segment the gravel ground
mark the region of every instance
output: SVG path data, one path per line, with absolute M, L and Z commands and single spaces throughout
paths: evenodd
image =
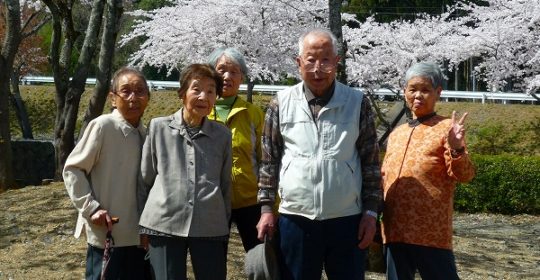
M 69 201 L 62 183 L 54 183 L 48 186 L 30 187 L 0 193 L 0 280 L 45 279 L 84 279 L 84 273 L 86 245 L 83 239 L 76 240 L 72 235 L 77 214 Z M 459 272 L 461 279 L 540 279 L 540 216 L 521 215 L 517 216 L 509 216 L 486 214 L 456 214 L 454 221 L 454 247 Z M 233 232 L 229 248 L 228 279 L 243 279 L 243 260 L 244 254 L 237 234 Z M 384 274 L 368 272 L 365 279 L 384 279 Z

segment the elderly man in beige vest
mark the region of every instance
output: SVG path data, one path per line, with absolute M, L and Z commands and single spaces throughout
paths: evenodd
M 299 55 L 296 59 L 303 82 L 278 93 L 269 105 L 266 115 L 262 141 L 263 153 L 259 184 L 259 201 L 262 206 L 261 218 L 257 227 L 260 240 L 266 235 L 273 236 L 277 221 L 279 230 L 278 241 L 282 256 L 282 275 L 284 279 L 320 279 L 323 267 L 329 279 L 363 279 L 366 253 L 376 231 L 376 220 L 382 200 L 377 139 L 370 104 L 363 94 L 335 80 L 336 67 L 339 60 L 336 39 L 332 33 L 323 29 L 314 29 L 303 34 L 299 40 Z M 278 193 L 281 199 L 278 211 L 281 215 L 276 219 L 272 207 Z

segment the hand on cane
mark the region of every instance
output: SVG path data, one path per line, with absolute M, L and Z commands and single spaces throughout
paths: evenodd
M 108 231 L 112 231 L 112 225 L 119 222 L 119 218 L 117 217 L 111 217 L 108 212 L 109 211 L 102 209 L 98 209 L 95 213 L 91 215 L 90 220 L 93 224 L 99 225 L 106 226 Z

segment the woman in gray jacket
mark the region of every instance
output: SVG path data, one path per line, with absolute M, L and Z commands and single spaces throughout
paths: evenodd
M 225 126 L 208 120 L 206 117 L 213 107 L 216 99 L 222 92 L 223 82 L 221 77 L 211 66 L 204 64 L 194 64 L 189 66 L 181 73 L 179 94 L 184 106 L 172 115 L 151 120 L 146 141 L 143 148 L 141 167 L 144 188 L 139 191 L 139 203 L 144 206 L 140 221 L 142 239 L 147 241 L 150 261 L 157 279 L 186 279 L 186 268 L 187 252 L 189 251 L 196 279 L 226 279 L 226 252 L 229 229 L 228 223 L 231 211 L 230 195 L 231 187 L 231 134 Z

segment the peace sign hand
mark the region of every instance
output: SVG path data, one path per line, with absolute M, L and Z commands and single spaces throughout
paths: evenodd
M 456 111 L 452 111 L 452 125 L 450 129 L 447 137 L 448 143 L 451 149 L 458 150 L 464 147 L 465 145 L 465 129 L 464 122 L 468 114 L 469 113 L 465 112 L 458 122 L 457 120 L 456 122 Z

